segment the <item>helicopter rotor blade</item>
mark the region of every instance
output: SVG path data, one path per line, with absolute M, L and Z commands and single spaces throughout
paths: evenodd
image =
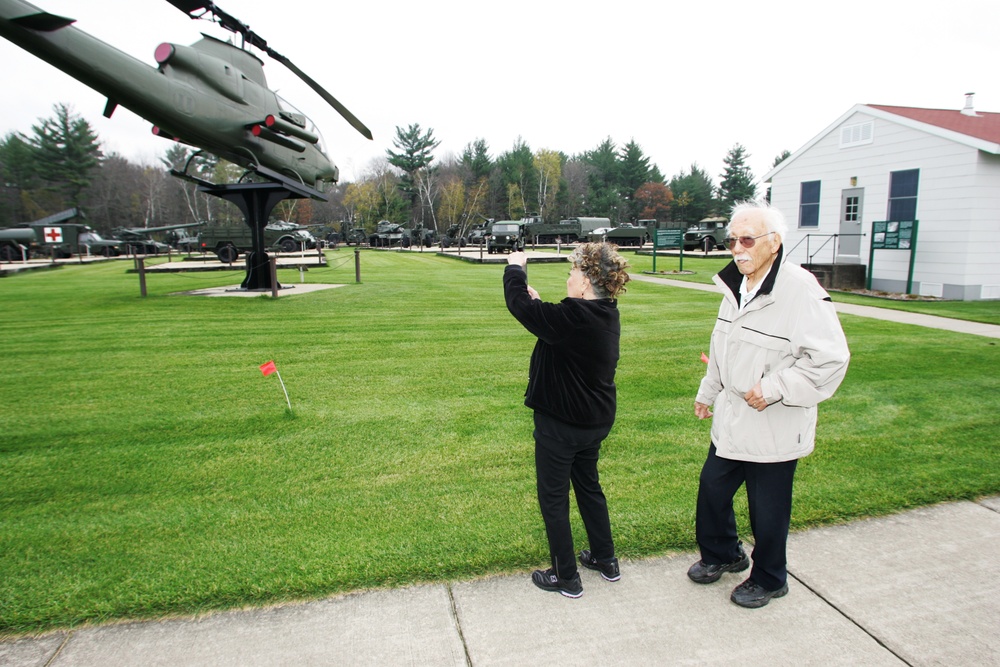
M 239 20 L 222 10 L 210 0 L 166 0 L 193 19 L 203 18 L 205 12 L 211 13 L 222 27 L 243 37 L 245 42 L 262 50 L 274 59 L 283 64 L 318 94 L 346 120 L 353 127 L 369 140 L 373 139 L 372 132 L 357 117 L 320 85 L 288 59 L 268 46 L 267 42 Z M 200 10 L 202 14 L 194 14 Z
M 373 139 L 372 133 L 356 116 L 321 86 L 284 56 L 269 48 L 265 51 L 273 58 L 283 64 L 318 94 L 346 120 L 353 127 L 369 140 Z

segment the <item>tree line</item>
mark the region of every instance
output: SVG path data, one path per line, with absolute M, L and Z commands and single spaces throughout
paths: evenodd
M 371 231 L 380 219 L 443 231 L 456 224 L 462 231 L 483 221 L 538 216 L 549 222 L 580 216 L 608 217 L 614 225 L 644 219 L 690 223 L 714 214 L 726 215 L 733 202 L 757 195 L 746 149 L 738 143 L 727 153 L 718 186 L 696 163 L 667 180 L 633 139 L 619 147 L 609 136 L 594 148 L 573 156 L 552 149 L 533 149 L 519 137 L 511 148 L 492 156 L 488 143 L 480 137 L 468 143 L 460 155 L 437 161 L 433 151 L 440 145 L 432 129 L 415 124 L 399 128 L 384 158 L 374 159 L 357 182 L 342 182 L 328 189 L 329 201 L 287 200 L 276 207 L 274 216 L 303 224 L 322 224 L 338 230 L 361 228 Z M 170 147 L 157 165 L 139 165 L 116 153 L 103 154 L 95 131 L 66 104 L 56 104 L 53 117 L 40 120 L 28 133 L 12 132 L 0 141 L 0 227 L 32 221 L 75 206 L 85 212 L 89 224 L 102 233 L 110 233 L 117 227 L 148 227 L 204 221 L 210 224 L 239 224 L 243 216 L 232 203 L 201 193 L 194 183 L 170 175 L 171 169 L 214 182 L 234 182 L 244 173 L 239 167 L 176 143 Z M 775 165 L 787 155 L 787 151 L 775 159 Z

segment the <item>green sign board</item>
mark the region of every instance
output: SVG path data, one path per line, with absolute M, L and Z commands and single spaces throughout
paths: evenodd
M 915 237 L 916 227 L 916 221 L 877 221 L 873 223 L 872 236 L 872 249 L 911 249 Z
M 918 221 L 913 220 L 909 221 L 872 221 L 872 239 L 870 247 L 867 284 L 867 288 L 871 291 L 874 271 L 874 251 L 880 249 L 908 250 L 910 254 L 909 268 L 906 288 L 907 294 L 911 293 L 914 272 L 918 225 Z
M 656 229 L 654 243 L 656 248 L 673 248 L 681 246 L 682 236 L 682 230 L 678 229 Z

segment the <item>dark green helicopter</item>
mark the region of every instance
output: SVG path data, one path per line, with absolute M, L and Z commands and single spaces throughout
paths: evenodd
M 0 35 L 107 97 L 104 115 L 110 118 L 117 106 L 124 106 L 151 123 L 155 135 L 185 143 L 231 162 L 275 182 L 309 186 L 321 192 L 325 182 L 337 182 L 340 172 L 322 148 L 320 135 L 308 119 L 267 87 L 262 61 L 247 49 L 253 46 L 289 68 L 369 140 L 373 137 L 367 127 L 322 87 L 282 55 L 270 48 L 264 39 L 210 1 L 167 0 L 194 19 L 212 20 L 242 38 L 242 48 L 206 35 L 192 46 L 163 43 L 154 52 L 155 68 L 72 26 L 74 19 L 54 15 L 21 0 L 0 0 Z

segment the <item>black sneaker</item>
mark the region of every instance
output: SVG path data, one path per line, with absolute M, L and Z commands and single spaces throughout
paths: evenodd
M 610 582 L 618 581 L 621 578 L 618 559 L 614 557 L 607 561 L 600 561 L 593 557 L 590 550 L 583 550 L 579 556 L 580 563 L 586 568 L 599 571 L 604 579 Z
M 558 592 L 567 597 L 572 598 L 578 598 L 582 596 L 583 592 L 581 580 L 578 571 L 572 579 L 561 579 L 555 575 L 553 569 L 551 568 L 547 570 L 537 570 L 532 573 L 532 582 L 538 587 L 543 590 L 553 592 Z
M 740 556 L 737 560 L 724 564 L 707 564 L 702 561 L 698 561 L 689 568 L 687 575 L 693 581 L 700 584 L 708 584 L 719 580 L 724 572 L 740 572 L 745 570 L 750 566 L 750 561 L 743 548 L 742 543 L 738 543 L 738 547 Z
M 731 601 L 740 606 L 748 608 L 758 608 L 767 605 L 772 598 L 778 598 L 787 594 L 789 590 L 786 582 L 779 590 L 771 591 L 763 588 L 751 579 L 747 579 L 733 590 L 731 594 Z

